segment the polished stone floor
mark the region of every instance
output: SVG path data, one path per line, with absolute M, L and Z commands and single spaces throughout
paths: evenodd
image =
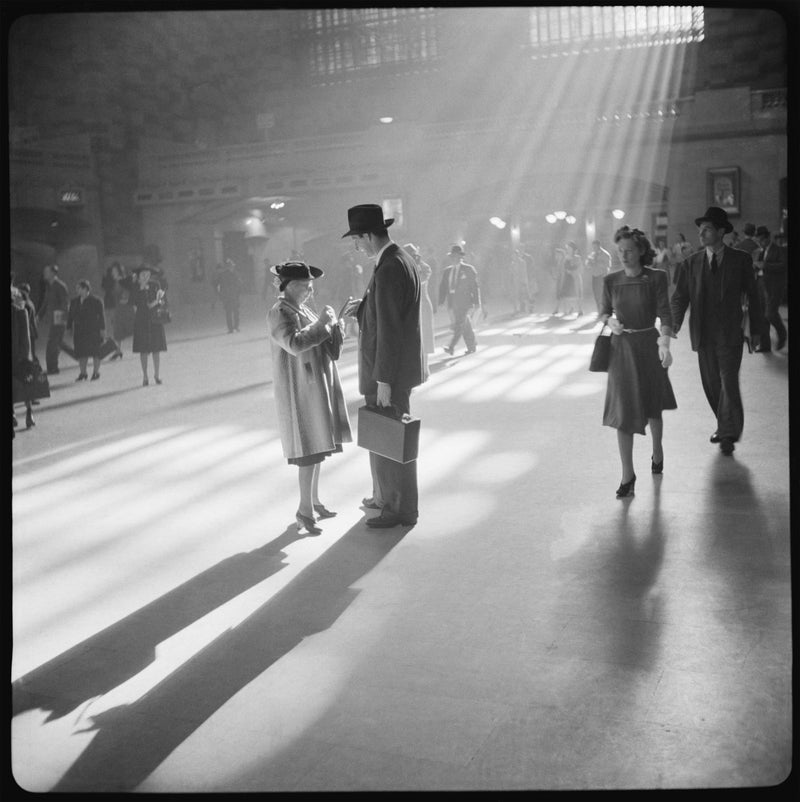
M 339 512 L 319 537 L 298 537 L 292 522 L 297 504 L 296 470 L 284 464 L 277 437 L 262 311 L 255 300 L 245 305 L 241 334 L 227 335 L 220 310 L 177 311 L 162 364 L 163 385 L 144 388 L 134 355 L 104 366 L 100 382 L 74 384 L 77 366 L 65 364 L 31 431 L 20 431 L 13 443 L 13 680 L 12 765 L 15 781 L 29 791 L 235 792 L 239 791 L 755 788 L 780 784 L 792 770 L 792 653 L 787 352 L 744 355 L 741 378 L 746 413 L 745 436 L 730 458 L 707 441 L 714 427 L 686 335 L 675 342 L 671 377 L 680 409 L 666 413 L 664 476 L 651 476 L 649 441 L 635 437 L 636 495 L 616 500 L 620 471 L 614 431 L 601 425 L 606 376 L 586 371 L 595 331 L 592 319 L 491 316 L 478 329 L 479 350 L 471 356 L 443 354 L 443 318 L 429 382 L 412 395 L 412 410 L 422 418 L 419 524 L 415 527 L 371 532 L 358 505 L 370 491 L 367 454 L 353 444 L 322 467 L 321 500 Z M 352 343 L 339 363 L 354 425 L 359 404 Z

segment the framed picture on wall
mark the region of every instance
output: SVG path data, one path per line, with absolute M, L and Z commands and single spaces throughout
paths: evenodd
M 725 167 L 723 168 L 712 168 L 707 171 L 707 205 L 719 207 L 725 210 L 728 215 L 739 215 L 741 207 L 740 167 Z

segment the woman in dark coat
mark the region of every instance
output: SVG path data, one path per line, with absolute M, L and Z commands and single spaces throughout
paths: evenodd
M 645 434 L 645 427 L 649 424 L 652 443 L 651 473 L 661 475 L 663 468 L 662 436 L 663 432 L 662 410 L 678 408 L 666 368 L 673 362 L 669 347 L 673 332 L 668 292 L 667 275 L 664 271 L 650 269 L 655 253 L 643 232 L 625 226 L 617 231 L 614 238 L 624 270 L 609 273 L 604 279 L 602 306 L 599 318 L 612 330 L 610 358 L 603 424 L 617 429 L 619 451 L 622 464 L 622 480 L 617 492 L 618 499 L 634 493 L 636 477 L 633 466 L 633 434 Z M 660 333 L 655 327 L 656 318 L 660 318 Z
M 88 379 L 87 371 L 88 359 L 93 358 L 93 373 L 91 379 L 96 380 L 100 378 L 99 368 L 101 359 L 98 355 L 99 348 L 106 338 L 104 309 L 102 301 L 91 293 L 90 283 L 86 279 L 76 283 L 77 297 L 73 298 L 68 311 L 67 328 L 72 331 L 75 356 L 79 363 L 79 373 L 76 382 Z
M 278 416 L 278 424 L 284 454 L 289 463 L 299 466 L 300 502 L 296 517 L 297 529 L 315 535 L 322 531 L 315 523 L 315 511 L 320 519 L 336 515 L 319 501 L 318 488 L 321 462 L 333 453 L 342 452 L 342 443 L 352 441 L 349 420 L 334 356 L 341 346 L 341 324 L 331 306 L 326 306 L 319 317 L 304 303 L 311 297 L 314 279 L 323 276 L 322 270 L 297 261 L 274 266 L 271 271 L 278 279 L 279 299 L 267 314 L 272 351 L 274 393 Z
M 166 338 L 163 324 L 153 319 L 153 309 L 164 301 L 164 291 L 158 281 L 151 277 L 161 274 L 158 269 L 148 265 L 142 265 L 133 271 L 136 280 L 130 287 L 130 302 L 136 309 L 134 321 L 133 342 L 133 353 L 139 353 L 143 376 L 143 386 L 148 386 L 148 354 L 152 355 L 155 383 L 160 385 L 162 382 L 159 376 L 160 364 L 160 353 L 167 350 Z

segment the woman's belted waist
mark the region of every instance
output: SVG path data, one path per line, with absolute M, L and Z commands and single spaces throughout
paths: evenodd
M 657 329 L 653 326 L 641 329 L 636 329 L 624 328 L 622 329 L 623 333 L 643 333 L 653 331 L 657 331 Z

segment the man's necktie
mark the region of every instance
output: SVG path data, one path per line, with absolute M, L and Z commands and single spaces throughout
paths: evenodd
M 717 260 L 716 254 L 712 254 L 712 257 L 710 265 L 711 273 L 714 274 L 716 273 L 718 265 Z

